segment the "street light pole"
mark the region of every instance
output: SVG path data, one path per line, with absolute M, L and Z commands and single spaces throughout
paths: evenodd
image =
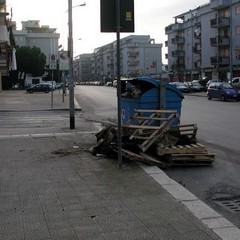
M 72 4 L 72 0 L 68 0 L 68 19 L 69 29 L 68 46 L 69 64 L 69 104 L 70 122 L 70 129 L 75 129 L 75 122 L 74 103 L 74 90 L 73 71 L 73 33 L 72 14 L 72 8 L 73 8 Z M 85 3 L 81 4 L 73 7 L 81 6 L 85 6 L 87 4 Z
M 68 0 L 68 12 L 69 30 L 68 45 L 69 63 L 69 104 L 70 122 L 70 129 L 75 129 L 75 122 L 74 103 L 74 95 L 73 76 L 73 45 L 72 20 L 72 0 Z

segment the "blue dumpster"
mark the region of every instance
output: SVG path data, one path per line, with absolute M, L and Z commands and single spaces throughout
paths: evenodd
M 127 124 L 133 114 L 135 109 L 160 109 L 160 82 L 153 79 L 149 77 L 139 77 L 132 79 L 126 79 L 121 81 L 121 94 L 122 92 L 121 98 L 122 120 L 122 124 Z M 182 101 L 184 97 L 180 91 L 175 87 L 169 84 L 166 84 L 166 110 L 177 110 L 179 115 L 181 115 Z M 141 89 L 134 94 L 128 93 L 129 89 L 133 89 L 136 88 Z

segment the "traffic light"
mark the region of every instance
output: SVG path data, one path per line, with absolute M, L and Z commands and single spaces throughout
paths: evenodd
M 101 32 L 115 32 L 117 31 L 116 24 L 116 15 L 117 17 L 116 10 L 117 12 L 116 4 L 116 0 L 101 0 L 100 6 L 101 16 Z M 120 2 L 120 10 L 119 8 L 120 14 L 120 32 L 134 32 L 134 0 L 119 0 Z

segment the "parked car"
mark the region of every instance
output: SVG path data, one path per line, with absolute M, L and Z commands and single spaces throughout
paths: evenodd
M 56 88 L 57 89 L 61 89 L 63 87 L 63 83 L 56 83 L 55 89 Z
M 113 87 L 117 88 L 117 80 L 114 80 L 113 83 Z
M 240 77 L 234 77 L 230 82 L 229 80 L 229 84 L 230 84 L 234 87 L 240 89 Z
M 174 86 L 183 93 L 189 93 L 190 92 L 190 88 L 185 85 L 184 83 L 180 82 L 170 82 L 169 84 L 173 85 Z
M 42 92 L 49 93 L 47 92 L 51 91 L 51 89 L 49 85 L 50 84 L 44 83 L 40 83 L 38 84 L 37 84 L 33 86 L 26 89 L 26 91 L 29 93 L 38 92 Z
M 188 87 L 189 87 L 191 92 L 200 92 L 205 91 L 206 87 L 202 86 L 199 82 L 185 82 L 184 84 Z
M 209 80 L 206 85 L 207 89 L 211 83 L 222 83 L 222 80 L 218 79 L 211 79 L 213 80 Z
M 107 81 L 106 86 L 110 87 L 113 86 L 112 82 L 108 82 Z
M 217 98 L 222 100 L 223 101 L 227 100 L 228 99 L 233 99 L 237 101 L 239 101 L 240 99 L 240 97 L 238 93 L 237 89 L 233 88 L 229 83 L 218 82 L 216 83 L 211 83 L 208 88 L 207 92 L 207 96 L 210 101 L 213 98 Z

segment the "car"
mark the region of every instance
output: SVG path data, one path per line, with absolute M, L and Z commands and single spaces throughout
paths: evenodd
M 113 86 L 112 82 L 108 82 L 107 81 L 106 86 L 108 87 L 112 86 L 111 87 Z
M 209 80 L 206 84 L 207 89 L 211 83 L 220 83 L 224 82 L 220 79 L 211 79 L 213 80 Z
M 48 93 L 52 90 L 51 89 L 49 85 L 50 84 L 45 83 L 41 83 L 37 84 L 33 86 L 26 89 L 26 92 L 30 93 L 37 92 L 43 92 Z
M 117 80 L 114 80 L 113 83 L 113 87 L 117 88 Z
M 217 83 L 211 83 L 208 88 L 207 91 L 207 96 L 210 101 L 213 98 L 217 98 L 222 100 L 223 101 L 224 101 L 228 99 L 235 99 L 233 100 L 239 101 L 240 100 L 240 96 L 238 93 L 237 89 L 233 88 L 229 83 L 219 82 L 215 82 Z
M 229 84 L 230 84 L 234 87 L 240 89 L 240 77 L 234 77 L 230 82 L 229 80 Z
M 57 89 L 61 89 L 63 87 L 63 83 L 56 83 L 55 89 L 56 88 Z
M 183 93 L 189 93 L 190 92 L 190 88 L 185 85 L 184 83 L 180 82 L 170 82 L 169 84 L 174 86 L 180 91 Z
M 203 86 L 198 82 L 193 82 L 194 81 L 190 82 L 185 82 L 184 84 L 188 87 L 189 87 L 191 92 L 200 92 L 205 91 L 206 88 Z

